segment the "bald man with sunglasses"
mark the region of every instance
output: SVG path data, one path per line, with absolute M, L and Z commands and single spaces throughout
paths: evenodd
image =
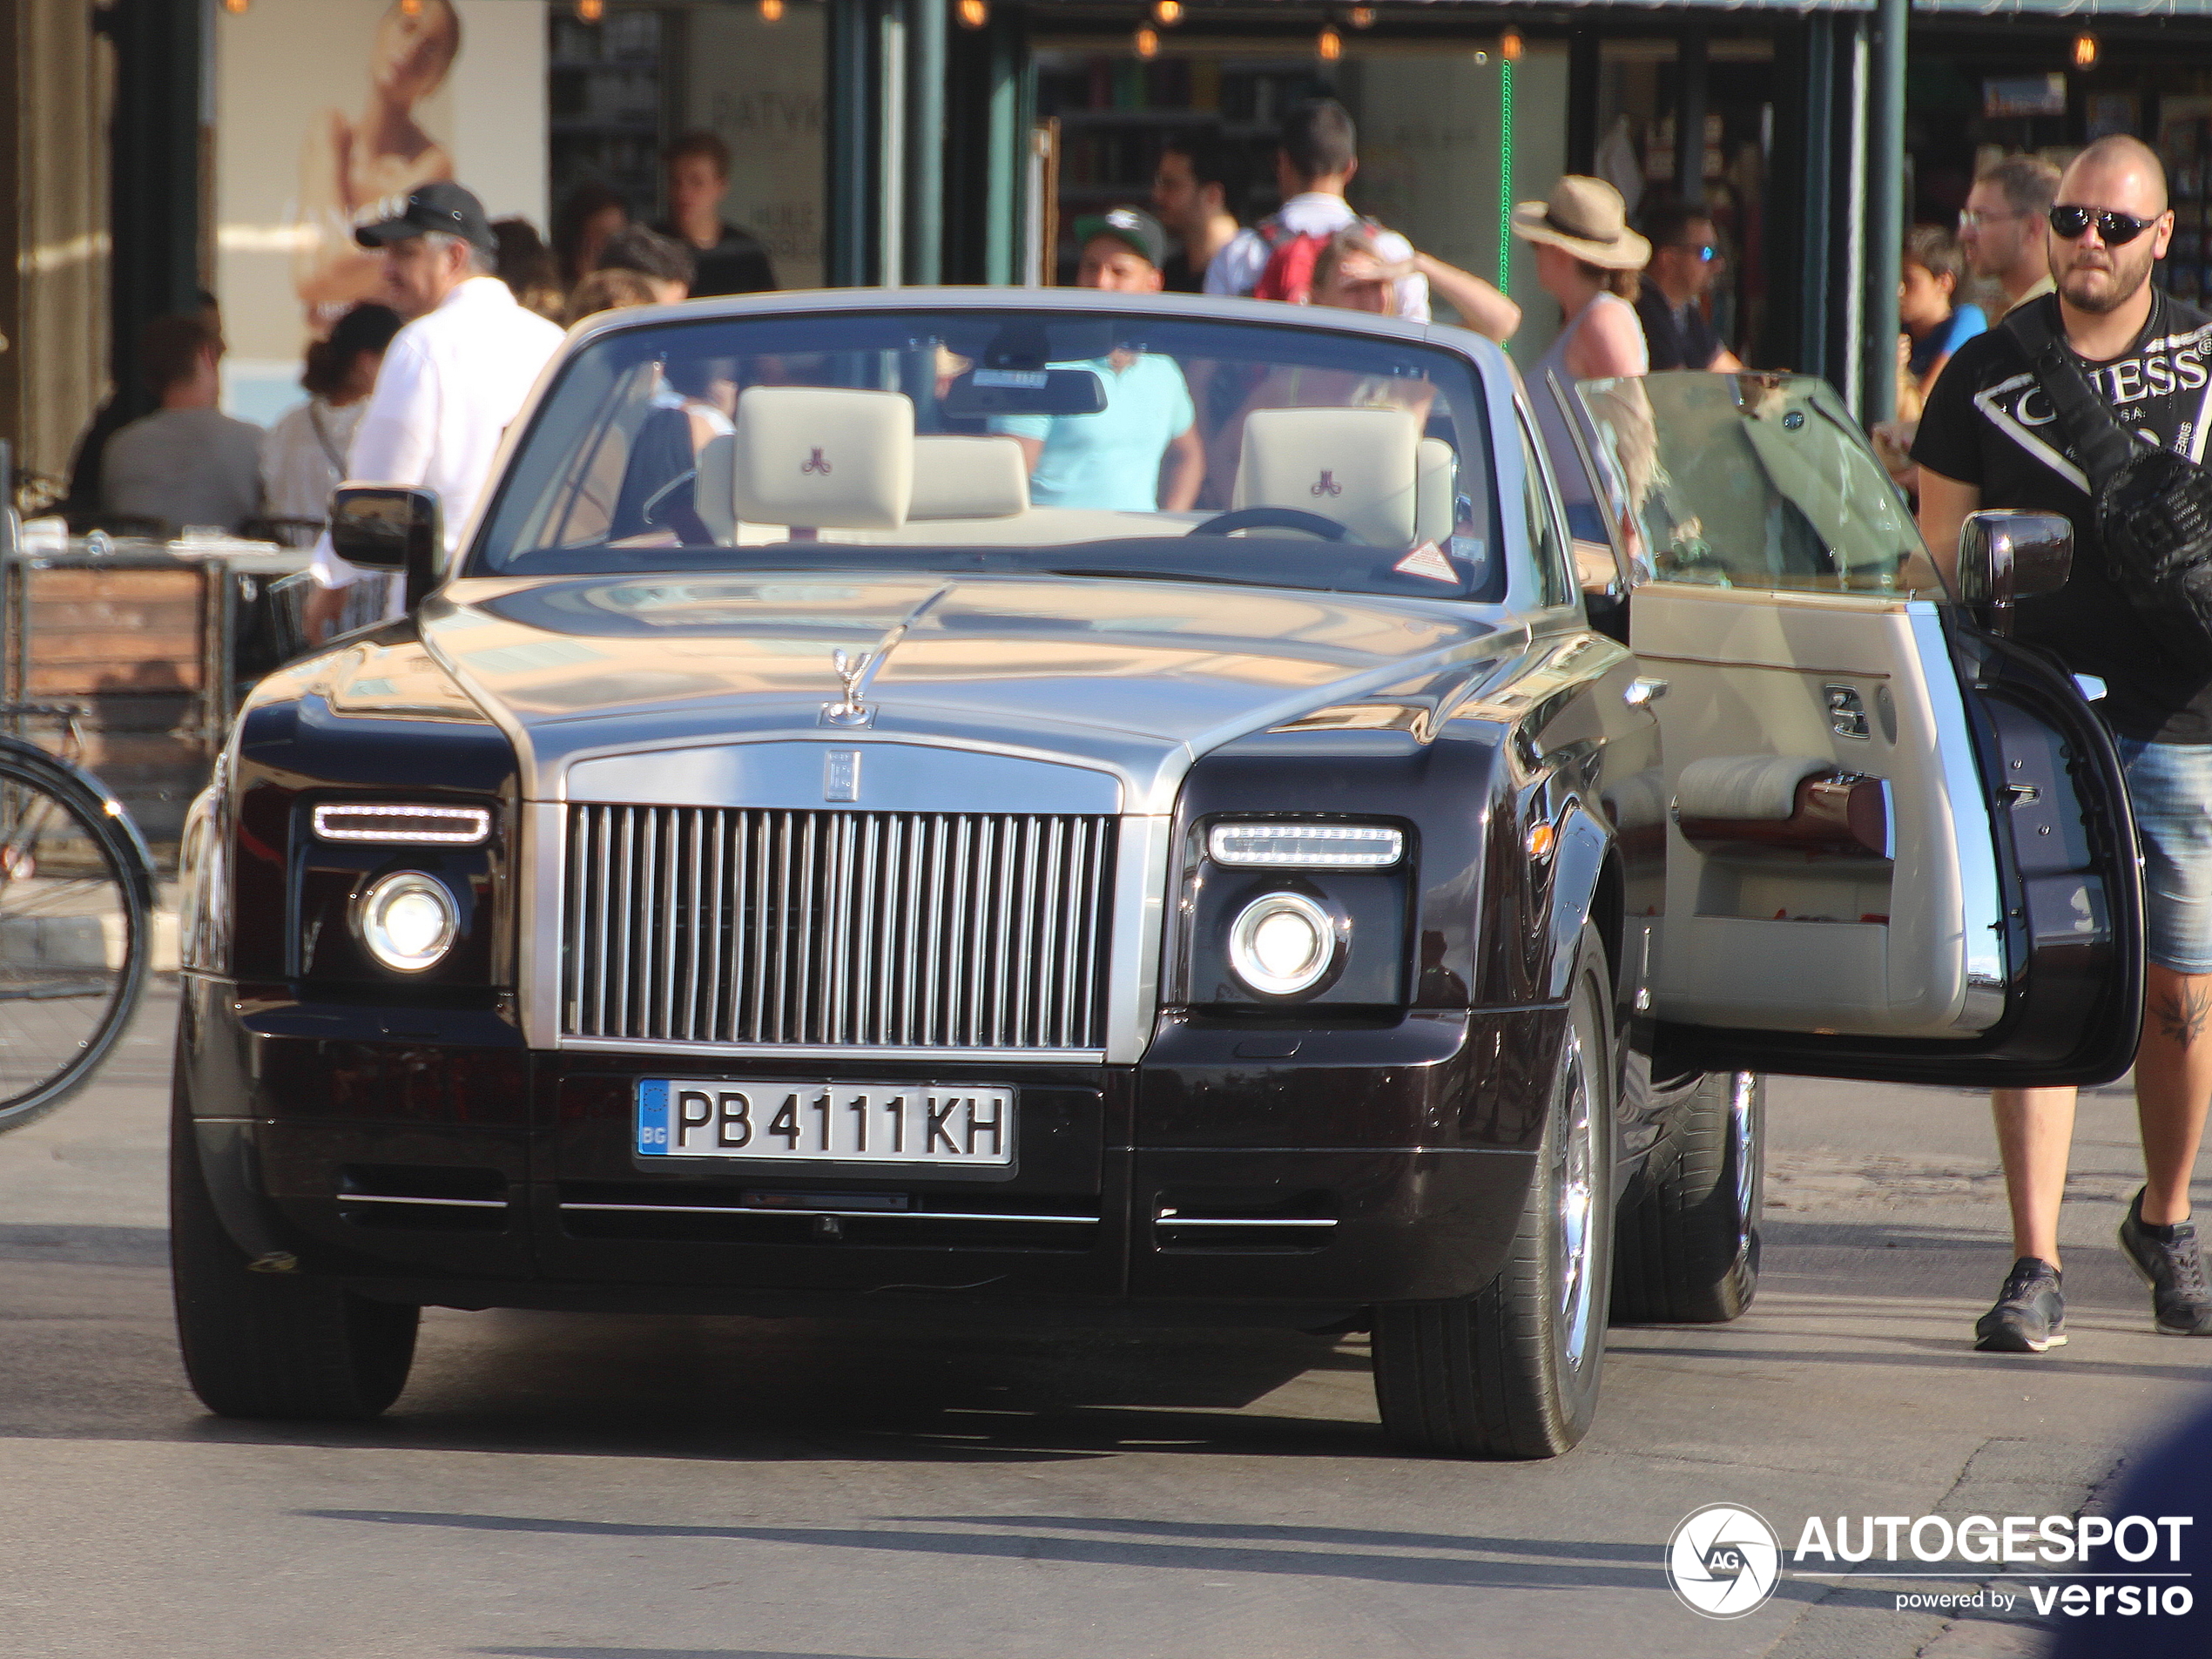
M 2145 860 L 2146 1008 L 2134 1076 L 2147 1177 L 2119 1231 L 2123 1251 L 2151 1287 L 2155 1327 L 2165 1335 L 2212 1336 L 2212 1307 L 2190 1212 L 2189 1184 L 2212 1092 L 2212 663 L 2180 660 L 2152 642 L 2107 569 L 2082 460 L 2067 444 L 2020 335 L 2007 323 L 1962 344 L 1931 393 L 1912 452 L 1920 469 L 1920 525 L 1934 558 L 1952 576 L 1961 522 L 1980 506 L 2058 510 L 2075 526 L 2073 573 L 2060 593 L 2021 602 L 2013 631 L 2109 688 L 2097 706 L 2118 738 Z M 2175 227 L 2158 157 L 2134 138 L 2114 137 L 2087 147 L 2061 177 L 2045 233 L 2056 291 L 2018 307 L 2063 337 L 2094 388 L 2135 437 L 2202 462 L 2212 411 L 2212 317 L 2155 289 L 2150 275 Z M 1996 1304 L 1976 1325 L 1977 1347 L 2037 1353 L 2066 1341 L 2058 1227 L 2075 1110 L 2073 1089 L 2000 1089 L 1993 1101 L 2012 1215 L 2016 1261 Z

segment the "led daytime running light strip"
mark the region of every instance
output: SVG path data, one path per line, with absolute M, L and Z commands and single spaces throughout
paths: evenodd
M 489 840 L 491 814 L 484 808 L 357 804 L 316 806 L 312 818 L 315 836 L 327 841 L 404 845 L 437 844 L 476 846 Z
M 1394 866 L 1403 855 L 1404 835 L 1399 829 L 1376 826 L 1232 823 L 1215 825 L 1208 834 L 1208 854 L 1217 863 L 1233 867 L 1378 868 Z

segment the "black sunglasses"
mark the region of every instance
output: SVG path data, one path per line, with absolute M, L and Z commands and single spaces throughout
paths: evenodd
M 2080 238 L 2094 221 L 2102 241 L 2110 246 L 2121 246 L 2131 241 L 2157 224 L 2157 217 L 2146 219 L 2112 210 L 2098 210 L 2077 205 L 2056 205 L 2047 212 L 2052 228 L 2060 238 L 2070 240 Z

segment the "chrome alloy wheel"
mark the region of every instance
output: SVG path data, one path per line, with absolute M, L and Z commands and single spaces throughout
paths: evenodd
M 1592 1116 L 1588 1068 L 1581 1035 L 1570 1028 L 1561 1055 L 1554 1101 L 1558 1132 L 1554 1151 L 1555 1242 L 1560 1266 L 1560 1299 L 1557 1325 L 1561 1358 L 1568 1371 L 1580 1372 L 1594 1339 L 1595 1315 L 1591 1241 L 1599 1196 L 1595 1190 Z
M 1730 1079 L 1728 1132 L 1733 1166 L 1739 1251 L 1748 1248 L 1759 1220 L 1754 1211 L 1758 1202 L 1762 1149 L 1757 1143 L 1757 1103 L 1758 1083 L 1756 1073 L 1738 1071 Z

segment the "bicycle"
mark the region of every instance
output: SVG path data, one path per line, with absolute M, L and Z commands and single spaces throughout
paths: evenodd
M 74 761 L 82 750 L 80 705 L 0 703 L 0 719 L 59 718 L 65 727 L 65 753 L 56 754 L 20 737 L 0 732 L 0 1133 L 22 1127 L 58 1107 L 86 1083 L 127 1027 L 142 995 L 148 967 L 148 935 L 153 907 L 153 864 L 143 838 L 118 800 Z

